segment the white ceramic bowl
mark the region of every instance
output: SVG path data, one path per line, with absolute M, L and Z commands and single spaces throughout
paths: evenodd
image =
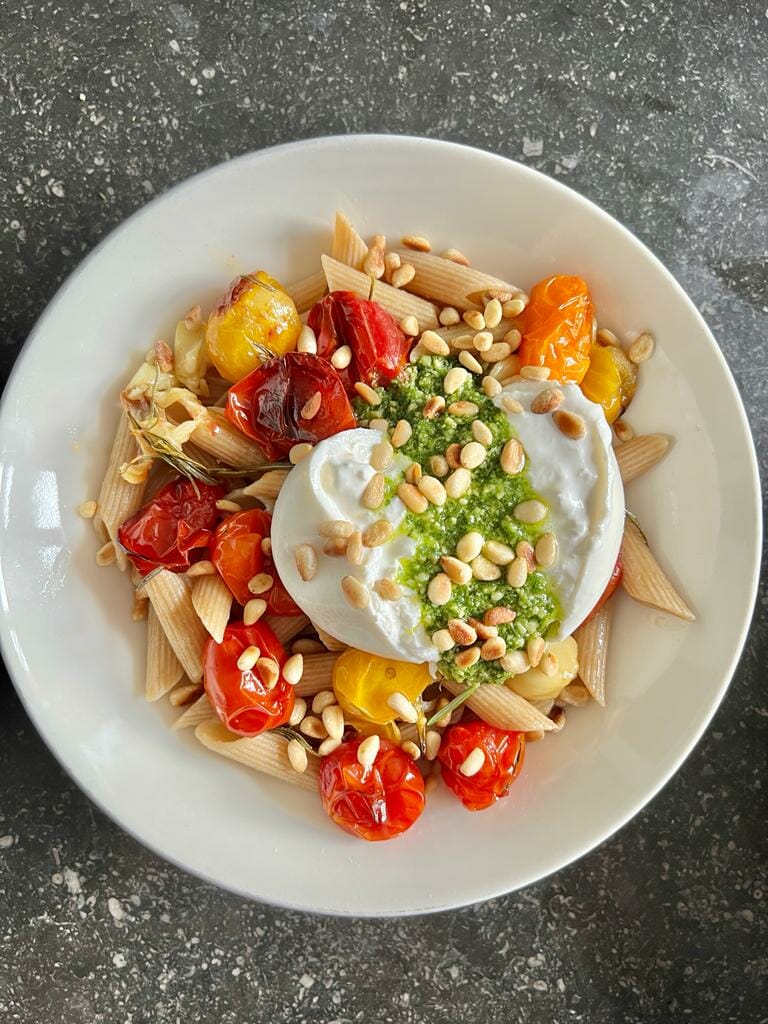
M 104 241 L 65 284 L 38 323 L 15 368 L 1 408 L 2 474 L 0 553 L 3 654 L 23 702 L 50 749 L 94 801 L 131 833 L 165 858 L 228 889 L 268 902 L 320 912 L 363 915 L 403 914 L 444 909 L 488 898 L 528 884 L 584 854 L 629 820 L 660 788 L 688 754 L 721 700 L 742 646 L 756 592 L 760 536 L 759 490 L 754 453 L 743 409 L 724 360 L 697 310 L 665 269 L 629 232 L 579 195 L 532 170 L 487 153 L 424 139 L 366 136 L 314 140 L 251 154 L 198 175 L 147 205 Z M 169 732 L 170 708 L 147 705 L 141 696 L 144 626 L 131 623 L 129 587 L 116 571 L 96 568 L 94 534 L 74 509 L 97 490 L 114 424 L 119 386 L 153 338 L 170 337 L 175 320 L 194 302 L 208 307 L 236 274 L 263 266 L 287 281 L 317 270 L 335 208 L 344 209 L 363 232 L 424 233 L 440 248 L 456 244 L 480 266 L 526 287 L 553 270 L 580 274 L 591 284 L 601 323 L 624 333 L 650 327 L 659 343 L 628 416 L 637 431 L 663 431 L 676 439 L 669 457 L 648 476 L 629 485 L 626 498 L 700 618 L 691 626 L 618 598 L 606 711 L 594 706 L 573 712 L 562 735 L 529 747 L 524 771 L 508 798 L 481 814 L 469 814 L 448 792 L 438 792 L 415 828 L 396 841 L 373 845 L 353 839 L 331 824 L 311 794 L 256 775 L 199 747 L 193 735 Z

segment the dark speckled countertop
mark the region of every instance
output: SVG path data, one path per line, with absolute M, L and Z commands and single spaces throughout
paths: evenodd
M 606 208 L 647 242 L 688 290 L 717 336 L 744 396 L 765 470 L 768 360 L 768 13 L 765 2 L 556 0 L 403 2 L 276 0 L 93 0 L 87 4 L 20 0 L 0 7 L 0 247 L 2 254 L 2 369 L 6 374 L 36 318 L 63 279 L 105 234 L 154 194 L 228 156 L 286 140 L 328 133 L 383 131 L 439 136 L 494 150 L 554 175 Z M 427 918 L 379 922 L 320 919 L 248 903 L 178 872 L 117 829 L 69 781 L 37 738 L 7 681 L 0 690 L 0 1020 L 28 1024 L 138 1024 L 145 1021 L 230 1024 L 293 1022 L 587 1022 L 593 1024 L 766 1022 L 765 683 L 768 635 L 764 591 L 747 647 L 724 705 L 688 763 L 644 813 L 596 852 L 528 890 L 474 908 Z

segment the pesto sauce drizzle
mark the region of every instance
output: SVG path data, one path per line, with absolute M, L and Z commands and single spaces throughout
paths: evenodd
M 472 440 L 471 423 L 477 417 L 489 427 L 493 436 L 484 464 L 472 471 L 472 486 L 461 499 L 449 499 L 442 507 L 430 505 L 424 514 L 407 513 L 400 530 L 415 541 L 418 548 L 412 557 L 403 561 L 396 581 L 414 590 L 422 605 L 422 622 L 429 635 L 446 626 L 450 619 L 482 618 L 484 611 L 499 604 L 510 607 L 518 614 L 513 622 L 498 627 L 509 652 L 524 647 L 530 635 L 546 636 L 560 618 L 560 605 L 546 577 L 539 571 L 530 573 L 523 588 L 511 588 L 506 582 L 506 567 L 501 567 L 501 577 L 494 581 L 473 580 L 464 586 L 454 585 L 449 603 L 435 607 L 426 597 L 430 579 L 441 570 L 440 555 L 455 554 L 456 543 L 465 533 L 476 530 L 487 540 L 499 540 L 513 548 L 523 539 L 534 545 L 539 536 L 550 529 L 548 518 L 533 526 L 516 521 L 512 512 L 517 503 L 538 497 L 530 483 L 527 470 L 513 477 L 503 472 L 498 459 L 505 442 L 514 435 L 507 417 L 485 394 L 473 374 L 461 389 L 446 398 L 447 407 L 457 400 L 472 401 L 479 409 L 477 416 L 456 417 L 446 411 L 430 421 L 422 416 L 423 406 L 432 395 L 443 395 L 442 379 L 456 361 L 428 355 L 409 367 L 385 390 L 380 390 L 382 404 L 375 408 L 360 402 L 355 405 L 361 427 L 371 418 L 386 418 L 392 428 L 399 419 L 406 419 L 413 427 L 412 437 L 399 451 L 430 475 L 430 455 L 443 454 L 452 442 L 462 445 Z M 508 675 L 498 662 L 479 661 L 473 666 L 462 669 L 455 666 L 455 655 L 463 648 L 455 648 L 439 656 L 439 669 L 445 676 L 461 683 L 501 683 Z M 387 502 L 394 495 L 398 480 L 388 490 Z

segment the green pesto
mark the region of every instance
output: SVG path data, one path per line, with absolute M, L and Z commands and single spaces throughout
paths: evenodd
M 418 463 L 428 475 L 430 455 L 443 454 L 451 443 L 464 444 L 472 440 L 471 422 L 478 417 L 490 428 L 493 437 L 484 464 L 472 471 L 472 484 L 467 494 L 457 500 L 449 499 L 443 507 L 429 506 L 425 514 L 408 514 L 400 529 L 417 543 L 416 553 L 402 563 L 398 581 L 414 590 L 422 604 L 422 620 L 428 635 L 446 626 L 450 618 L 481 618 L 486 610 L 500 604 L 516 610 L 515 620 L 498 628 L 510 651 L 523 647 L 531 635 L 545 636 L 560 619 L 559 603 L 543 573 L 531 572 L 523 588 L 511 588 L 506 582 L 506 570 L 502 566 L 500 579 L 493 581 L 472 580 L 467 586 L 454 586 L 451 599 L 445 606 L 434 606 L 427 598 L 428 581 L 441 570 L 439 556 L 454 553 L 458 540 L 469 531 L 479 531 L 486 540 L 499 540 L 513 548 L 521 539 L 533 543 L 549 528 L 548 519 L 532 526 L 516 522 L 512 511 L 518 503 L 537 497 L 525 471 L 512 477 L 501 470 L 498 457 L 506 441 L 513 435 L 508 419 L 483 392 L 478 378 L 472 375 L 458 392 L 446 397 L 447 406 L 458 400 L 471 401 L 480 409 L 476 416 L 458 417 L 445 412 L 429 421 L 422 416 L 422 408 L 430 396 L 443 394 L 442 380 L 455 361 L 437 357 L 425 357 L 409 368 L 381 394 L 381 405 L 375 408 L 360 405 L 356 408 L 362 424 L 369 418 L 385 418 L 392 428 L 399 419 L 407 419 L 413 429 L 412 438 L 399 450 L 410 460 Z M 507 675 L 498 663 L 481 661 L 463 670 L 455 666 L 457 648 L 442 655 L 438 664 L 444 675 L 463 683 L 500 683 Z

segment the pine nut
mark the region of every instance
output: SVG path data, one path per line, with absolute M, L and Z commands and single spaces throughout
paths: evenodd
M 401 258 L 399 254 L 395 252 L 387 252 L 384 257 L 385 273 L 390 280 L 393 272 L 401 266 Z
M 503 382 L 517 374 L 520 368 L 520 360 L 518 355 L 512 354 L 501 360 L 494 362 L 489 372 L 491 376 Z
M 459 352 L 459 362 L 471 372 L 475 374 L 483 374 L 483 368 L 481 364 L 473 354 L 467 350 Z
M 402 244 L 407 248 L 417 251 L 425 253 L 431 252 L 431 245 L 428 239 L 424 236 L 412 235 L 406 235 L 401 240 Z
M 527 524 L 535 524 L 542 521 L 547 516 L 547 508 L 544 503 L 536 499 L 530 499 L 519 504 L 514 508 L 513 513 L 514 517 L 520 522 Z
M 447 494 L 444 486 L 437 478 L 430 476 L 422 476 L 419 480 L 417 485 L 419 490 L 428 500 L 433 505 L 440 507 L 444 505 L 447 499 Z
M 461 446 L 457 443 L 452 443 L 446 451 L 445 456 L 448 465 L 450 469 L 457 469 L 461 467 L 460 456 Z
M 318 531 L 320 536 L 324 538 L 348 538 L 354 532 L 354 528 L 353 524 L 345 520 L 329 520 L 321 525 Z
M 291 685 L 296 685 L 300 680 L 303 674 L 303 668 L 304 664 L 302 654 L 296 653 L 290 656 L 285 662 L 282 668 L 282 677 Z
M 85 519 L 92 519 L 96 514 L 98 507 L 96 500 L 88 500 L 83 502 L 79 505 L 77 510 L 79 516 Z
M 432 330 L 425 330 L 421 336 L 420 343 L 430 354 L 441 356 L 446 356 L 450 354 L 450 348 L 448 344 L 442 337 Z
M 580 416 L 565 410 L 559 410 L 553 413 L 553 419 L 558 429 L 562 433 L 567 437 L 574 440 L 578 440 L 586 435 L 586 425 L 584 419 Z
M 382 418 L 373 418 L 369 420 L 368 425 L 369 429 L 378 430 L 385 433 L 389 428 L 389 424 L 387 420 Z
M 371 478 L 365 488 L 361 499 L 364 507 L 371 510 L 378 508 L 383 503 L 385 495 L 385 479 L 383 475 L 377 472 Z
M 424 474 L 419 463 L 414 462 L 409 465 L 406 470 L 404 475 L 406 483 L 416 486 Z
M 95 560 L 97 565 L 104 567 L 114 564 L 116 560 L 116 551 L 114 543 L 108 540 L 96 553 Z
M 454 642 L 460 646 L 465 647 L 469 646 L 475 643 L 477 639 L 477 634 L 475 629 L 462 619 L 455 618 L 448 621 L 447 625 L 447 629 Z
M 539 665 L 539 667 L 546 677 L 553 678 L 558 672 L 558 660 L 556 655 L 552 652 L 546 652 L 542 655 Z
M 501 402 L 502 408 L 506 411 L 515 414 L 523 413 L 524 409 L 520 402 L 510 396 L 503 396 Z
M 444 653 L 451 649 L 455 646 L 455 642 L 450 633 L 447 629 L 441 629 L 432 634 L 432 643 L 440 653 Z
M 530 405 L 530 412 L 537 414 L 544 414 L 552 412 L 560 406 L 564 399 L 564 394 L 559 388 L 553 387 L 544 389 L 535 396 Z
M 410 511 L 416 514 L 423 514 L 427 509 L 429 504 L 427 499 L 413 484 L 407 483 L 401 483 L 397 489 L 397 495 Z
M 531 666 L 525 652 L 521 650 L 506 653 L 500 660 L 501 667 L 511 675 L 521 674 L 529 670 Z
M 460 457 L 462 465 L 468 469 L 474 469 L 479 467 L 485 460 L 487 452 L 484 446 L 477 441 L 471 441 L 464 445 L 461 451 Z
M 485 640 L 480 650 L 480 657 L 486 661 L 493 661 L 498 660 L 506 654 L 506 642 L 501 636 L 496 636 Z
M 485 542 L 482 534 L 476 531 L 471 531 L 460 538 L 456 546 L 456 555 L 464 562 L 469 563 L 481 553 Z
M 526 306 L 526 302 L 521 298 L 516 298 L 503 303 L 502 308 L 504 319 L 513 319 L 522 313 Z
M 469 490 L 472 480 L 470 470 L 465 467 L 459 467 L 452 472 L 445 482 L 445 489 L 448 496 L 453 499 L 457 499 L 463 496 Z
M 429 398 L 425 404 L 422 411 L 423 418 L 430 420 L 434 419 L 445 410 L 446 404 L 445 399 L 441 396 L 436 395 Z
M 354 384 L 354 389 L 359 396 L 368 404 L 372 406 L 376 406 L 380 405 L 381 400 L 377 391 L 364 382 L 359 381 Z
M 367 252 L 363 264 L 363 270 L 365 274 L 375 279 L 380 279 L 384 276 L 385 267 L 383 246 L 372 245 Z
M 493 334 L 489 331 L 481 331 L 474 335 L 472 340 L 474 349 L 480 353 L 485 353 L 493 346 Z
M 328 737 L 319 744 L 317 753 L 322 757 L 328 756 L 341 745 L 342 738 Z
M 392 534 L 394 529 L 390 521 L 385 519 L 380 519 L 366 527 L 362 534 L 362 544 L 368 548 L 378 546 L 386 542 Z
M 450 339 L 450 345 L 454 351 L 471 350 L 474 348 L 473 334 L 463 334 L 459 336 L 455 336 Z
M 479 408 L 476 403 L 463 400 L 451 403 L 448 408 L 448 411 L 451 416 L 462 417 L 475 416 L 479 413 Z
M 367 607 L 370 600 L 370 596 L 366 587 L 358 580 L 354 576 L 347 575 L 342 578 L 341 582 L 341 586 L 348 603 L 355 609 L 361 610 Z
M 454 307 L 446 306 L 441 311 L 438 318 L 440 323 L 444 326 L 452 326 L 460 322 L 460 316 L 458 312 Z
M 307 703 L 303 698 L 297 697 L 295 700 L 293 708 L 289 718 L 288 723 L 291 726 L 296 726 L 303 720 L 306 715 L 307 707 Z
M 516 611 L 506 606 L 497 606 L 485 611 L 483 618 L 484 623 L 488 626 L 496 626 L 512 622 L 516 617 Z
M 351 348 L 347 345 L 343 345 L 333 352 L 330 360 L 335 369 L 339 370 L 346 369 L 350 364 L 352 360 L 352 353 Z
M 462 315 L 462 319 L 476 332 L 484 330 L 486 326 L 485 320 L 482 313 L 476 310 L 467 310 Z
M 596 337 L 597 341 L 606 346 L 621 347 L 621 343 L 616 334 L 609 330 L 604 328 L 598 330 Z
M 469 373 L 464 367 L 452 367 L 446 374 L 443 381 L 443 389 L 445 394 L 452 394 L 464 386 L 469 378 Z
M 342 708 L 336 703 L 325 708 L 322 712 L 321 719 L 328 733 L 329 738 L 341 740 L 344 732 L 344 714 Z
M 493 436 L 489 427 L 482 420 L 474 420 L 471 426 L 473 436 L 477 442 L 486 447 L 487 447 L 493 442 Z
M 314 714 L 319 715 L 328 707 L 336 703 L 335 693 L 331 690 L 322 690 L 313 697 L 311 708 Z
M 650 358 L 654 351 L 655 345 L 654 337 L 648 332 L 642 332 L 629 347 L 627 351 L 627 355 L 632 362 L 636 364 L 640 364 Z
M 468 267 L 471 265 L 467 257 L 462 252 L 455 248 L 449 248 L 441 254 L 443 258 L 455 263 Z
M 527 365 L 520 368 L 520 374 L 524 379 L 538 381 L 547 380 L 550 376 L 550 369 L 546 367 L 534 365 Z
M 516 557 L 510 565 L 507 572 L 507 582 L 509 586 L 518 589 L 524 586 L 527 580 L 528 572 L 528 567 L 527 562 L 524 558 Z
M 277 661 L 270 657 L 260 657 L 257 662 L 256 666 L 262 679 L 262 681 L 267 690 L 273 690 L 279 680 L 280 672 L 280 667 Z
M 626 442 L 635 436 L 635 432 L 629 423 L 622 419 L 619 419 L 614 422 L 613 427 L 617 439 L 621 442 Z
M 236 663 L 239 671 L 244 672 L 250 671 L 255 666 L 261 655 L 260 649 L 256 646 L 250 645 L 243 650 L 239 656 Z
M 307 752 L 303 744 L 297 738 L 293 738 L 288 741 L 286 749 L 288 759 L 292 767 L 296 772 L 301 773 L 305 772 L 308 765 L 308 757 Z
M 396 714 L 399 718 L 408 723 L 415 724 L 418 720 L 418 714 L 416 709 L 404 694 L 398 691 L 395 691 L 387 697 L 386 703 Z
M 529 637 L 526 646 L 526 651 L 529 663 L 534 668 L 538 666 L 540 662 L 545 649 L 545 641 L 539 636 L 536 635 Z
M 521 331 L 513 328 L 504 335 L 503 342 L 510 346 L 510 351 L 514 353 L 520 346 L 522 339 Z
M 478 774 L 483 767 L 485 762 L 485 754 L 482 748 L 474 747 L 458 769 L 463 776 L 470 778 Z
M 399 325 L 404 334 L 411 337 L 415 337 L 419 335 L 419 324 L 417 318 L 413 315 L 409 315 L 401 318 Z
M 346 548 L 345 553 L 348 563 L 352 565 L 361 565 L 364 557 L 362 534 L 358 529 L 351 535 L 346 544 Z
M 317 354 L 317 345 L 316 336 L 312 328 L 307 325 L 303 325 L 300 331 L 297 341 L 297 351 L 306 354 Z
M 401 745 L 401 750 L 414 760 L 418 760 L 421 756 L 421 750 L 417 744 L 410 740 L 405 740 Z
M 502 387 L 498 380 L 490 376 L 485 376 L 482 381 L 482 388 L 486 396 L 492 398 L 497 396 L 501 393 Z
M 523 471 L 525 463 L 525 454 L 522 444 L 515 438 L 510 438 L 505 444 L 500 456 L 500 464 L 503 471 L 510 475 L 516 475 Z
M 386 577 L 377 581 L 374 585 L 373 589 L 382 599 L 392 601 L 397 600 L 403 595 L 400 586 L 392 579 Z
M 263 554 L 268 557 L 271 557 L 272 553 L 272 543 L 270 537 L 263 537 L 260 546 Z
M 374 763 L 380 748 L 380 739 L 378 735 L 372 734 L 364 739 L 358 746 L 356 754 L 358 762 L 363 768 L 370 768 Z
M 289 460 L 292 465 L 296 465 L 311 453 L 313 446 L 307 442 L 304 442 L 293 445 L 289 452 Z
M 472 580 L 472 571 L 470 566 L 465 562 L 452 556 L 446 555 L 440 556 L 440 563 L 445 573 L 453 583 L 460 585 L 466 585 Z
M 534 549 L 528 541 L 519 541 L 515 549 L 517 557 L 522 557 L 526 562 L 529 573 L 535 571 L 537 567 L 536 562 Z
M 322 399 L 319 391 L 316 391 L 306 403 L 301 410 L 300 417 L 307 420 L 311 420 L 316 416 L 320 409 Z
M 471 563 L 473 574 L 476 579 L 483 581 L 491 581 L 501 578 L 501 569 L 482 555 L 478 555 Z
M 445 573 L 439 573 L 430 580 L 427 589 L 427 598 L 433 605 L 440 606 L 447 604 L 450 600 L 452 595 L 452 585 L 450 577 Z
M 315 549 L 310 544 L 301 544 L 294 550 L 295 561 L 298 573 L 302 580 L 307 581 L 313 579 L 316 574 L 318 565 Z
M 490 328 L 494 328 L 499 325 L 502 319 L 502 303 L 496 298 L 492 298 L 486 305 L 483 314 L 486 326 Z
M 430 468 L 434 476 L 441 478 L 447 476 L 449 469 L 448 463 L 445 457 L 441 455 L 434 455 L 430 457 Z
M 310 738 L 320 740 L 327 738 L 327 731 L 321 720 L 317 717 L 311 715 L 304 718 L 298 726 L 299 731 Z
M 274 583 L 274 577 L 268 573 L 259 573 L 252 578 L 248 584 L 248 589 L 252 594 L 257 595 L 263 594 L 271 589 Z
M 426 731 L 425 739 L 426 755 L 427 760 L 435 760 L 439 751 L 442 739 L 441 733 L 434 729 L 430 729 Z
M 213 563 L 209 560 L 204 559 L 197 562 L 192 563 L 186 572 L 186 575 L 190 577 L 196 577 L 215 574 L 217 571 Z
M 510 356 L 512 351 L 509 345 L 504 342 L 498 342 L 488 348 L 483 357 L 486 362 L 498 364 L 502 362 Z
M 393 272 L 391 278 L 391 285 L 396 288 L 401 288 L 408 284 L 414 279 L 416 272 L 414 267 L 408 263 L 402 263 L 400 267 Z
M 242 507 L 236 502 L 226 499 L 220 499 L 215 502 L 217 510 L 234 514 L 242 511 Z
M 463 650 L 456 656 L 455 661 L 456 666 L 461 669 L 468 668 L 476 664 L 480 657 L 480 651 L 478 647 L 470 647 Z
M 538 540 L 535 547 L 535 555 L 538 565 L 544 568 L 548 568 L 555 564 L 557 556 L 557 542 L 554 534 L 548 532 L 542 535 Z
M 486 542 L 483 549 L 483 553 L 487 559 L 496 565 L 503 566 L 508 565 L 515 559 L 515 552 L 507 545 L 499 541 L 493 540 Z
M 483 622 L 475 618 L 469 618 L 468 621 L 476 631 L 478 638 L 484 640 L 498 636 L 499 632 L 497 627 L 493 625 L 487 625 Z
M 412 427 L 408 421 L 402 419 L 397 422 L 391 437 L 391 442 L 394 448 L 399 448 L 406 444 L 410 439 L 412 435 Z
M 265 600 L 258 598 L 254 598 L 246 602 L 243 611 L 243 621 L 246 626 L 252 625 L 259 620 L 266 611 L 267 606 Z

